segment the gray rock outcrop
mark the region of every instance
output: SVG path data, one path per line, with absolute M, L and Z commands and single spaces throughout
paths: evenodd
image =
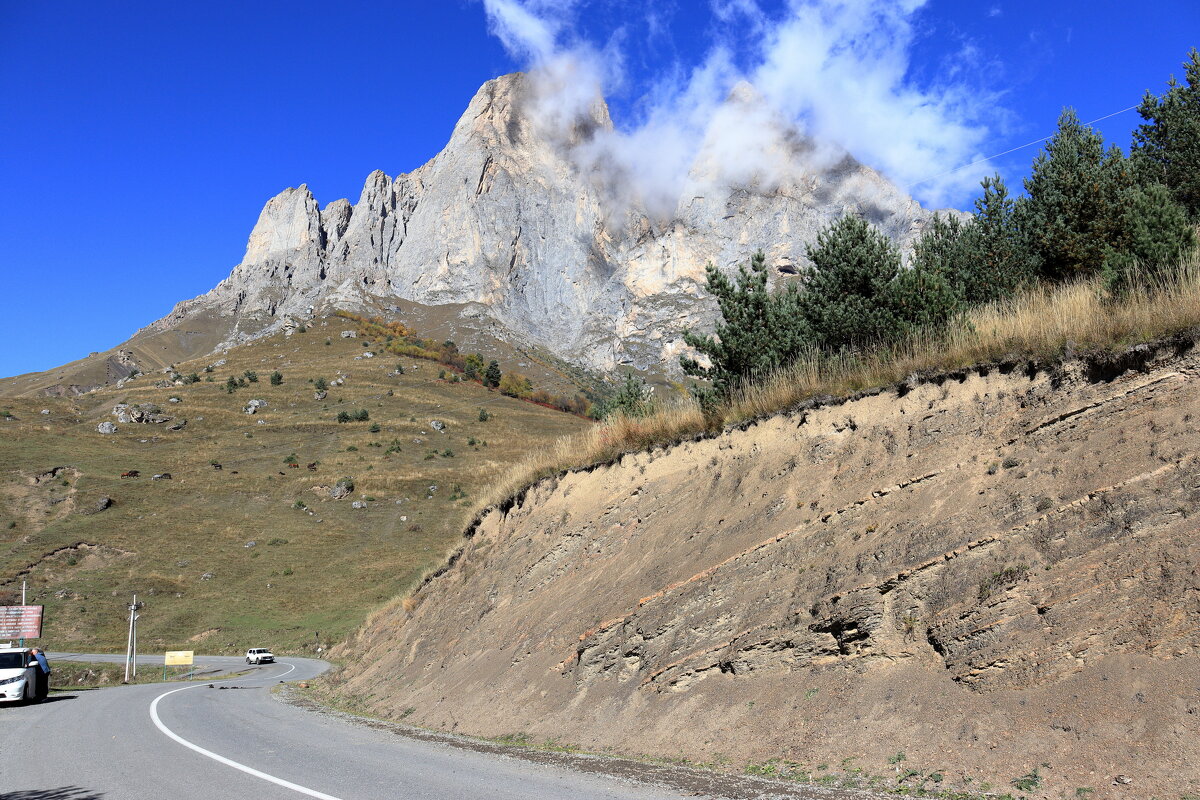
M 847 213 L 860 214 L 905 246 L 924 226 L 932 214 L 883 177 L 847 155 L 829 156 L 798 132 L 767 113 L 761 99 L 746 86 L 734 91 L 722 113 L 759 115 L 775 141 L 772 174 L 731 179 L 722 157 L 702 153 L 694 164 L 672 214 L 651 215 L 635 195 L 614 200 L 614 178 L 580 166 L 572 148 L 613 128 L 603 99 L 571 126 L 571 142 L 545 133 L 529 111 L 534 89 L 531 77 L 515 73 L 489 81 L 477 92 L 442 152 L 415 171 L 392 178 L 378 170 L 369 176 L 355 205 L 342 198 L 321 208 L 306 185 L 287 189 L 267 202 L 251 234 L 243 261 L 211 292 L 182 304 L 146 330 L 175 328 L 200 314 L 225 320 L 227 346 L 339 308 L 371 312 L 398 298 L 430 305 L 465 304 L 464 315 L 494 319 L 515 337 L 597 370 L 627 364 L 641 368 L 676 364 L 685 328 L 706 329 L 716 317 L 716 303 L 703 291 L 706 262 L 730 271 L 762 247 L 775 280 L 786 281 L 806 267 L 805 247 L 826 224 Z
M 122 403 L 116 405 L 111 412 L 117 418 L 117 422 L 127 424 L 133 423 L 142 424 L 162 424 L 171 420 L 171 418 L 161 414 L 158 406 L 153 404 L 137 405 L 130 405 Z

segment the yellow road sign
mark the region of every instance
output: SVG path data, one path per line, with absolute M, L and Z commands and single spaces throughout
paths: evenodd
M 165 654 L 165 665 L 192 665 L 193 661 L 194 651 L 167 651 Z

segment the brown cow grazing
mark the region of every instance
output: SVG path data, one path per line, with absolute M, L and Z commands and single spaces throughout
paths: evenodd
M 294 468 L 298 469 L 300 464 L 296 463 L 290 463 L 288 464 L 289 468 Z
M 317 469 L 317 462 L 313 462 L 308 464 L 307 465 L 307 469 L 311 471 L 316 471 Z
M 120 477 L 123 478 L 138 478 L 140 474 L 138 470 L 128 470 L 130 471 L 123 472 Z

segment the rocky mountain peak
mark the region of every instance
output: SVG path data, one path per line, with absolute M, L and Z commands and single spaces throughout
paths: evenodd
M 199 313 L 224 320 L 227 344 L 275 330 L 287 316 L 296 319 L 337 308 L 376 309 L 398 298 L 425 304 L 467 304 L 466 314 L 491 318 L 517 339 L 544 347 L 569 360 L 603 371 L 621 364 L 644 368 L 676 364 L 683 329 L 710 326 L 717 309 L 703 289 L 705 263 L 731 269 L 762 247 L 781 280 L 803 268 L 805 245 L 828 223 L 846 213 L 862 214 L 905 245 L 932 215 L 887 180 L 838 150 L 823 151 L 774 113 L 750 85 L 738 84 L 710 124 L 711 136 L 697 157 L 671 219 L 653 218 L 633 201 L 614 214 L 604 159 L 582 163 L 574 157 L 592 140 L 614 130 L 605 100 L 579 88 L 565 104 L 561 85 L 570 75 L 514 73 L 483 83 L 456 124 L 447 146 L 421 168 L 393 178 L 378 170 L 368 176 L 356 203 L 338 199 L 321 209 L 306 185 L 286 190 L 267 202 L 253 230 L 242 262 L 213 291 L 181 305 L 151 328 L 170 328 Z
M 296 188 L 288 188 L 267 202 L 249 238 L 243 263 L 257 263 L 278 255 L 320 244 L 319 212 L 316 200 L 305 183 Z

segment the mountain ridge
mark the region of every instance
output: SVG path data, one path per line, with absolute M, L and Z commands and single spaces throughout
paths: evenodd
M 462 304 L 461 317 L 495 321 L 513 336 L 594 371 L 607 372 L 619 366 L 675 371 L 684 328 L 708 329 L 716 318 L 716 304 L 703 290 L 705 265 L 710 261 L 729 271 L 760 247 L 766 251 L 774 280 L 790 280 L 805 267 L 804 247 L 822 227 L 845 213 L 861 213 L 906 248 L 933 214 L 875 172 L 845 154 L 824 150 L 776 117 L 751 87 L 737 86 L 712 125 L 718 129 L 724 116 L 754 119 L 770 170 L 751 169 L 714 141 L 697 157 L 673 212 L 662 219 L 650 213 L 613 160 L 585 161 L 580 153 L 614 132 L 606 103 L 599 97 L 580 115 L 552 129 L 539 115 L 536 78 L 515 72 L 484 83 L 456 124 L 446 147 L 419 168 L 393 178 L 379 170 L 369 173 L 356 204 L 341 198 L 321 207 L 306 184 L 284 190 L 266 203 L 250 235 L 244 259 L 208 293 L 178 303 L 169 314 L 139 330 L 130 341 L 101 355 L 111 362 L 103 371 L 93 366 L 86 379 L 70 379 L 82 366 L 60 371 L 63 380 L 26 379 L 35 392 L 68 393 L 112 381 L 111 356 L 124 348 L 149 369 L 245 342 L 330 310 L 387 311 L 396 299 L 427 305 Z M 194 329 L 203 333 L 190 346 L 175 332 Z

